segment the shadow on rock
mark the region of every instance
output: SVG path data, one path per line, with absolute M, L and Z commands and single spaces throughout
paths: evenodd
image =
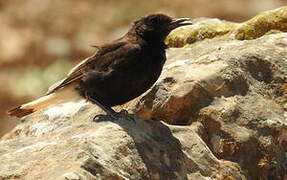
M 132 149 L 133 144 L 137 152 L 146 169 L 144 175 L 143 173 L 141 177 L 145 179 L 187 179 L 187 171 L 188 169 L 192 170 L 192 165 L 188 164 L 187 159 L 188 159 L 182 150 L 182 146 L 179 140 L 175 137 L 173 135 L 169 127 L 163 123 L 159 121 L 148 120 L 144 120 L 140 119 L 134 115 L 129 114 L 129 116 L 134 118 L 134 121 L 124 119 L 124 117 L 116 120 L 111 121 L 117 124 L 132 138 L 133 142 L 127 146 Z M 110 116 L 101 115 L 94 120 L 97 122 L 107 121 L 111 120 Z

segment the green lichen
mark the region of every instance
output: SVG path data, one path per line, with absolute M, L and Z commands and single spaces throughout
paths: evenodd
M 258 38 L 266 34 L 282 32 L 287 32 L 287 7 L 284 7 L 273 10 L 264 12 L 245 22 L 241 24 L 238 28 L 235 33 L 235 38 L 239 40 L 249 40 Z
M 203 24 L 197 24 L 185 27 L 179 28 L 171 32 L 169 36 L 167 38 L 165 42 L 170 47 L 181 47 L 187 44 L 191 44 L 195 42 L 204 40 L 205 39 L 211 39 L 215 37 L 222 36 L 227 34 L 236 27 L 237 27 L 237 23 L 231 23 L 223 22 L 221 23 L 215 23 L 211 24 L 207 23 Z
M 267 34 L 272 34 L 284 32 L 287 32 L 287 6 L 273 10 L 264 12 L 245 22 L 239 24 L 230 22 L 222 21 L 215 21 L 211 19 L 204 19 L 197 22 L 192 25 L 183 27 L 176 29 L 169 34 L 165 41 L 169 47 L 182 47 L 188 45 L 194 44 L 196 42 L 214 38 L 224 36 L 241 40 L 250 40 L 255 39 Z

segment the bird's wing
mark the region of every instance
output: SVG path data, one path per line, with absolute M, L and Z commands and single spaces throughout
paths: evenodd
M 58 82 L 51 86 L 46 94 L 50 94 L 64 87 L 65 86 L 78 81 L 81 80 L 89 66 L 91 65 L 95 67 L 95 70 L 104 71 L 102 70 L 107 70 L 110 68 L 115 68 L 123 66 L 124 67 L 128 62 L 129 61 L 136 59 L 135 57 L 137 53 L 140 49 L 140 47 L 141 46 L 132 44 L 125 42 L 117 42 L 119 43 L 114 43 L 108 44 L 99 48 L 99 50 L 93 55 L 85 59 L 75 66 L 68 74 L 66 78 Z
M 85 68 L 88 63 L 89 65 L 89 62 L 93 61 L 95 57 L 93 56 L 92 56 L 85 59 L 78 64 L 73 68 L 70 71 L 64 79 L 57 82 L 50 87 L 46 94 L 47 95 L 48 95 L 67 85 L 77 81 L 81 79 L 83 75 L 83 71 Z

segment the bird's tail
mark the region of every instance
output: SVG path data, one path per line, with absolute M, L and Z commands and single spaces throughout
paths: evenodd
M 69 86 L 55 92 L 45 96 L 39 98 L 35 100 L 12 109 L 7 112 L 10 116 L 14 116 L 20 118 L 35 112 L 39 110 L 45 109 L 52 106 L 63 103 L 63 102 L 76 101 L 77 101 L 83 98 L 76 91 L 73 86 Z

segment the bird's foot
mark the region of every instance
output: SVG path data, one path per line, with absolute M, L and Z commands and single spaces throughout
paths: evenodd
M 117 119 L 121 119 L 119 118 L 129 120 L 135 122 L 134 118 L 130 113 L 129 115 L 128 111 L 123 109 L 124 110 L 122 110 L 119 112 L 117 112 L 110 114 L 112 118 Z
M 113 120 L 124 119 L 135 122 L 135 120 L 132 114 L 129 114 L 128 111 L 127 111 L 123 109 L 124 110 L 122 110 L 119 112 L 110 112 L 106 115 L 96 115 L 93 119 L 94 121 L 98 121 L 96 120 L 102 117 L 107 116 L 108 116 L 112 118 Z
M 127 115 L 128 117 L 129 114 L 127 110 L 123 109 L 119 112 L 117 112 L 123 115 Z
M 102 114 L 98 114 L 93 117 L 93 121 L 97 122 L 106 121 L 106 115 Z

